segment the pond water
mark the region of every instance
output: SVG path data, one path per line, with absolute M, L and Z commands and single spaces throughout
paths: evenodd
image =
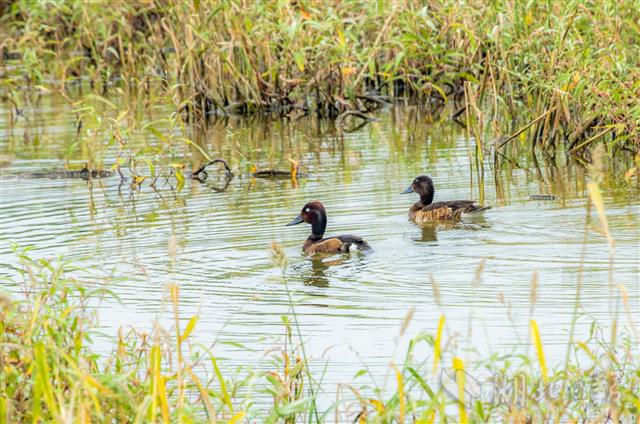
M 402 359 L 409 338 L 420 332 L 435 333 L 441 313 L 447 315 L 447 337 L 456 337 L 460 354 L 471 347 L 482 352 L 508 352 L 516 346 L 527 352 L 529 318 L 536 318 L 550 364 L 564 359 L 581 267 L 585 269 L 575 338 L 585 341 L 594 318 L 607 330 L 620 292 L 609 284 L 609 251 L 605 237 L 590 229 L 586 231 L 588 203 L 585 172 L 578 167 L 501 170 L 496 178 L 488 160 L 485 167 L 483 203 L 494 207 L 481 219 L 446 228 L 420 229 L 407 220 L 407 210 L 418 196 L 398 194 L 420 173 L 433 176 L 437 201 L 480 197 L 476 176 L 470 169 L 469 141 L 464 129 L 449 123 L 432 123 L 428 116 L 411 107 L 391 108 L 378 113 L 379 120 L 351 133 L 337 134 L 330 123 L 307 120 L 263 123 L 244 120 L 215 123 L 201 136 L 203 147 L 213 156 L 224 155 L 241 175 L 249 164 L 286 168 L 288 156 L 300 159 L 309 175 L 295 184 L 288 180 L 258 180 L 242 176 L 234 178 L 222 192 L 223 177 L 214 170 L 206 184 L 188 180 L 180 192 L 160 184 L 157 192 L 146 186 L 132 194 L 117 176 L 94 182 L 91 189 L 84 180 L 17 178 L 16 174 L 64 167 L 61 159 L 75 139 L 74 116 L 61 100 L 49 97 L 40 109 L 25 111 L 35 118 L 8 125 L 7 104 L 3 104 L 0 147 L 6 159 L 1 172 L 1 271 L 5 290 L 20 290 L 8 279 L 16 276 L 17 259 L 11 254 L 10 243 L 33 246 L 31 256 L 51 258 L 62 255 L 74 265 L 96 267 L 101 274 L 117 276 L 108 285 L 122 302 L 102 302 L 98 313 L 105 333 L 112 336 L 121 325 L 151 328 L 157 318 L 169 326 L 172 312 L 163 286 L 172 281 L 180 285 L 180 314 L 184 322 L 197 313 L 200 317 L 194 337 L 207 346 L 216 341 L 215 351 L 227 367 L 250 364 L 257 369 L 270 367 L 269 350 L 280 346 L 284 331 L 281 318 L 290 308 L 285 288 L 271 259 L 271 242 L 283 244 L 289 263 L 286 273 L 309 356 L 329 360 L 325 386 L 348 381 L 366 364 L 376 379 L 387 374 L 390 361 Z M 640 203 L 637 189 L 611 183 L 604 191 L 610 229 L 616 241 L 612 281 L 626 286 L 635 316 L 640 307 L 639 278 Z M 328 234 L 355 234 L 364 237 L 375 249 L 371 254 L 334 257 L 315 262 L 303 256 L 300 247 L 311 229 L 307 226 L 284 227 L 309 200 L 321 200 L 328 210 Z M 537 300 L 531 316 L 531 282 L 534 271 L 538 274 Z M 399 339 L 401 324 L 411 308 L 416 308 L 406 334 Z M 531 194 L 555 194 L 556 200 L 531 201 Z M 111 343 L 98 338 L 99 349 L 111 350 Z M 175 260 L 167 253 L 175 240 Z M 432 279 L 438 286 L 439 305 L 434 294 Z M 478 281 L 475 274 L 480 264 L 484 265 Z M 588 225 L 598 224 L 594 211 Z M 619 318 L 626 324 L 627 316 L 621 311 Z M 114 163 L 107 152 L 105 163 Z

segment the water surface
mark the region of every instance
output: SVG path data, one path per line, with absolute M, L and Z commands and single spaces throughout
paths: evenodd
M 76 137 L 73 113 L 58 99 L 48 98 L 39 110 L 27 111 L 34 119 L 9 125 L 4 108 L 0 144 L 5 160 L 2 170 L 1 276 L 15 278 L 18 261 L 10 252 L 10 245 L 33 246 L 32 256 L 52 258 L 62 255 L 77 266 L 96 266 L 99 274 L 116 276 L 108 285 L 122 302 L 103 302 L 98 313 L 105 333 L 113 335 L 121 325 L 151 328 L 156 318 L 170 326 L 171 314 L 164 286 L 173 281 L 181 286 L 180 310 L 183 321 L 199 313 L 195 339 L 214 348 L 227 367 L 250 364 L 258 369 L 270 367 L 269 350 L 280 346 L 284 331 L 281 318 L 290 309 L 280 270 L 271 262 L 270 243 L 283 244 L 290 263 L 284 275 L 297 301 L 296 308 L 309 356 L 330 360 L 325 384 L 348 382 L 367 363 L 379 385 L 391 360 L 402 358 L 408 337 L 424 332 L 435 333 L 440 314 L 447 316 L 447 336 L 456 338 L 458 353 L 468 358 L 471 347 L 482 352 L 507 352 L 527 344 L 529 317 L 537 319 L 547 354 L 552 365 L 564 358 L 580 270 L 584 270 L 576 339 L 586 340 L 593 319 L 608 327 L 618 294 L 609 281 L 609 251 L 605 238 L 585 226 L 598 224 L 594 214 L 587 223 L 588 200 L 585 188 L 585 172 L 578 167 L 530 169 L 500 170 L 497 187 L 489 159 L 484 169 L 484 203 L 494 207 L 483 219 L 450 227 L 419 229 L 405 216 L 416 195 L 399 195 L 419 173 L 434 177 L 437 201 L 481 197 L 475 172 L 470 169 L 469 141 L 463 128 L 436 122 L 413 108 L 392 108 L 379 113 L 380 120 L 353 133 L 339 134 L 327 123 L 304 119 L 294 122 L 233 121 L 216 123 L 198 138 L 210 155 L 227 157 L 239 174 L 223 192 L 224 178 L 214 171 L 205 185 L 189 180 L 180 192 L 160 183 L 157 192 L 144 184 L 140 192 L 132 192 L 115 177 L 94 182 L 91 188 L 84 180 L 16 178 L 19 173 L 63 167 L 63 158 Z M 632 311 L 638 312 L 640 300 L 638 275 L 640 230 L 638 190 L 617 182 L 604 187 L 607 214 L 616 245 L 612 281 L 626 286 Z M 321 200 L 328 210 L 328 234 L 356 234 L 365 237 L 375 250 L 371 254 L 327 258 L 322 262 L 308 260 L 299 249 L 310 230 L 309 226 L 284 227 L 309 200 Z M 295 184 L 289 180 L 253 180 L 246 175 L 249 165 L 286 168 L 288 155 L 302 160 L 309 175 Z M 400 325 L 411 308 L 416 309 L 406 334 L 399 340 Z M 531 282 L 534 271 L 538 279 L 537 302 L 531 305 Z M 556 201 L 530 201 L 531 194 L 555 194 Z M 114 146 L 105 154 L 105 164 L 113 164 Z M 5 278 L 2 283 L 9 292 L 20 289 Z M 99 349 L 110 350 L 112 345 L 100 338 Z M 175 242 L 175 259 L 168 253 Z M 475 273 L 482 263 L 479 281 Z

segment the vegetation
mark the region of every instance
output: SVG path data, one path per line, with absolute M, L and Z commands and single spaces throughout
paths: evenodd
M 33 260 L 25 250 L 15 252 L 21 259 L 22 288 L 24 293 L 17 298 L 2 295 L 2 329 L 0 413 L 7 422 L 75 421 L 126 422 L 324 422 L 493 422 L 497 420 L 520 423 L 556 421 L 633 422 L 640 414 L 640 372 L 637 348 L 637 330 L 632 325 L 620 333 L 614 320 L 610 337 L 605 341 L 604 330 L 593 323 L 589 340 L 569 340 L 565 366 L 549 367 L 546 362 L 541 333 L 532 314 L 530 335 L 537 354 L 532 358 L 518 351 L 486 359 L 474 358 L 471 366 L 460 359 L 461 349 L 455 335 L 447 335 L 443 314 L 436 335 L 421 334 L 410 341 L 403 363 L 388 366 L 395 378 L 395 387 L 391 391 L 361 383 L 366 368 L 357 373 L 353 383 L 333 388 L 323 386 L 321 376 L 312 374 L 295 312 L 295 298 L 282 278 L 290 300 L 290 313 L 282 318 L 286 332 L 280 349 L 273 352 L 274 368 L 266 373 L 247 370 L 242 374 L 226 376 L 213 351 L 191 341 L 199 318 L 191 317 L 181 326 L 178 285 L 166 286 L 175 317 L 173 328 L 155 327 L 150 333 L 139 329 L 118 332 L 111 354 L 99 355 L 92 348 L 92 339 L 98 331 L 93 309 L 100 300 L 113 297 L 98 278 L 63 261 Z M 274 264 L 286 269 L 286 259 L 280 246 L 273 245 Z M 531 314 L 535 306 L 537 282 L 534 275 L 531 290 Z M 272 402 L 251 399 L 256 390 L 268 394 Z M 411 323 L 411 310 L 400 327 L 400 337 Z M 336 399 L 327 407 L 318 407 L 317 398 Z M 434 297 L 440 308 L 437 283 L 433 282 Z M 625 295 L 623 299 L 624 311 L 631 314 Z M 576 308 L 578 312 L 580 287 L 578 283 Z M 597 193 L 592 198 L 597 206 Z
M 11 105 L 7 125 L 34 117 L 30 113 L 52 92 L 73 105 L 77 134 L 65 158 L 80 150 L 87 171 L 102 168 L 107 157 L 116 173 L 128 172 L 131 192 L 164 178 L 181 189 L 189 156 L 194 169 L 211 159 L 202 140 L 203 128 L 231 115 L 297 120 L 305 116 L 335 119 L 340 132 L 344 119 L 369 119 L 372 111 L 390 103 L 418 103 L 434 119 L 453 119 L 467 129 L 482 201 L 483 164 L 491 153 L 496 167 L 519 166 L 520 154 L 554 163 L 564 157 L 589 165 L 592 178 L 586 186 L 601 224 L 599 229 L 613 248 L 599 187 L 609 184 L 600 173 L 604 156 L 623 158 L 625 178 L 640 177 L 640 10 L 633 1 L 493 2 L 355 0 L 328 2 L 317 0 L 281 1 L 56 1 L 0 0 L 1 100 Z M 179 286 L 165 287 L 175 318 L 171 328 L 121 330 L 112 340 L 112 352 L 99 354 L 92 343 L 99 331 L 94 308 L 104 299 L 115 300 L 104 279 L 62 260 L 50 262 L 16 249 L 21 265 L 11 295 L 1 292 L 0 414 L 6 422 L 346 422 L 535 422 L 590 421 L 632 422 L 640 417 L 640 363 L 637 346 L 640 341 L 623 287 L 620 307 L 630 325 L 618 325 L 618 309 L 611 329 L 594 322 L 589 340 L 569 340 L 565 363 L 546 365 L 544 335 L 533 314 L 536 282 L 532 282 L 530 331 L 535 357 L 516 350 L 501 357 L 463 359 L 457 337 L 447 333 L 444 312 L 436 334 L 420 334 L 409 343 L 403 363 L 389 365 L 393 390 L 361 383 L 368 371 L 359 371 L 351 384 L 328 388 L 306 352 L 295 312 L 296 298 L 283 276 L 282 283 L 290 298 L 289 313 L 283 317 L 284 337 L 275 353 L 273 369 L 264 373 L 247 368 L 231 375 L 213 349 L 194 343 L 199 317 L 181 317 Z M 474 375 L 487 381 L 494 391 L 487 397 L 475 390 Z M 287 262 L 280 247 L 273 246 L 274 263 L 284 270 Z M 578 320 L 581 284 L 577 281 L 575 312 Z M 248 158 L 235 156 L 233 166 L 248 166 Z M 399 330 L 402 335 L 411 321 L 411 311 Z M 36 126 L 26 125 L 25 140 Z M 434 298 L 438 301 L 437 283 L 433 284 Z M 254 394 L 267 394 L 267 402 Z
M 482 151 L 495 150 L 507 154 L 509 147 L 543 151 L 553 156 L 557 150 L 579 155 L 596 141 L 606 140 L 610 155 L 629 149 L 637 152 L 640 145 L 640 107 L 636 100 L 640 95 L 640 11 L 634 1 L 583 1 L 551 2 L 363 1 L 335 2 L 313 1 L 251 2 L 183 1 L 152 0 L 143 2 L 9 1 L 2 9 L 3 38 L 0 42 L 6 66 L 3 73 L 3 98 L 13 103 L 16 117 L 44 91 L 54 90 L 74 100 L 73 85 L 88 83 L 93 93 L 103 95 L 121 90 L 131 102 L 160 91 L 173 98 L 184 119 L 197 125 L 205 125 L 206 118 L 231 114 L 267 113 L 294 118 L 308 113 L 335 118 L 348 111 L 369 111 L 388 101 L 423 102 L 435 110 L 449 105 L 449 115 L 466 125 Z

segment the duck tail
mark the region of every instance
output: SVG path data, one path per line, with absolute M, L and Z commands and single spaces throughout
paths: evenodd
M 343 242 L 342 250 L 346 252 L 352 252 L 355 250 L 362 252 L 367 252 L 372 250 L 371 246 L 364 240 L 360 237 L 347 235 L 345 236 L 341 236 L 337 237 Z
M 469 211 L 464 212 L 463 214 L 467 216 L 471 216 L 474 217 L 483 216 L 486 211 L 492 208 L 491 206 L 481 206 Z

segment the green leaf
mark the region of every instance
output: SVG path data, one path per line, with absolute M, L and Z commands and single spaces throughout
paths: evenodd
M 233 408 L 229 394 L 227 390 L 226 385 L 216 361 L 215 357 L 211 355 L 211 359 L 214 369 L 215 373 L 218 379 L 223 399 L 222 399 L 225 404 L 229 409 L 230 412 L 233 413 Z
M 431 398 L 435 398 L 435 394 L 433 391 L 429 386 L 414 368 L 410 367 L 407 367 L 407 369 L 412 375 L 423 389 Z
M 149 131 L 160 140 L 165 143 L 167 139 L 166 138 L 158 129 L 152 126 L 148 126 L 147 129 Z
M 313 398 L 305 398 L 288 403 L 281 407 L 275 406 L 276 413 L 281 417 L 285 417 L 293 415 L 299 413 L 305 412 L 308 410 L 308 406 L 311 402 Z

